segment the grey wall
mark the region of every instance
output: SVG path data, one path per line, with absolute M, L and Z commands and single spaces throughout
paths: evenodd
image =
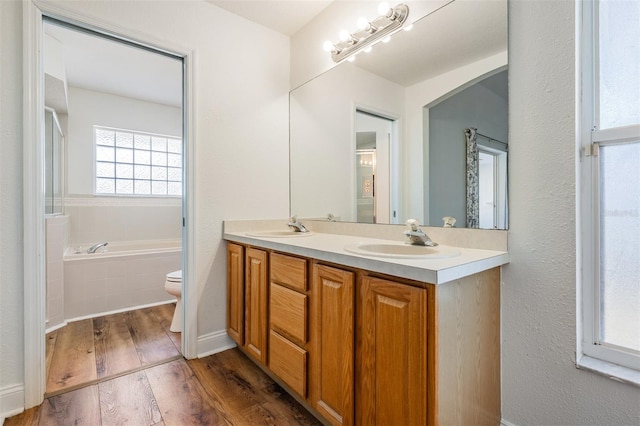
M 469 127 L 476 127 L 479 133 L 506 142 L 508 136 L 507 127 L 508 105 L 507 100 L 490 90 L 481 81 L 429 108 L 427 115 L 429 122 L 425 128 L 429 128 L 428 153 L 424 156 L 428 158 L 429 186 L 429 197 L 425 199 L 425 212 L 429 212 L 429 226 L 443 226 L 442 218 L 446 216 L 456 217 L 458 227 L 465 227 L 466 219 L 466 143 L 464 130 Z M 493 81 L 502 81 L 506 86 L 506 71 L 488 78 Z

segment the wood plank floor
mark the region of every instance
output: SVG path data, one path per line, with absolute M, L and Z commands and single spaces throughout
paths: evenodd
M 129 374 L 47 398 L 41 406 L 30 409 L 5 421 L 5 426 L 24 425 L 107 425 L 117 424 L 154 425 L 321 425 L 318 421 L 242 353 L 236 348 L 203 358 L 189 361 L 180 359 L 149 367 Z
M 173 333 L 169 329 L 176 304 L 166 304 L 153 307 L 73 322 L 62 328 L 47 335 L 46 358 L 47 383 L 46 390 L 48 397 L 94 383 L 102 379 L 115 377 L 139 369 L 179 357 L 181 333 Z

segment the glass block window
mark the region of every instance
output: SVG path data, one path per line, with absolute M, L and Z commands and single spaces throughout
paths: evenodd
M 174 137 L 94 126 L 95 150 L 95 194 L 155 196 L 171 196 L 180 197 L 182 193 L 182 139 Z

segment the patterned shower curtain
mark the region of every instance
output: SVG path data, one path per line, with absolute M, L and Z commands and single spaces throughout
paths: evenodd
M 477 140 L 477 128 L 465 128 L 466 144 L 466 219 L 466 228 L 479 228 L 479 183 L 478 178 L 479 174 L 478 170 L 479 162 Z

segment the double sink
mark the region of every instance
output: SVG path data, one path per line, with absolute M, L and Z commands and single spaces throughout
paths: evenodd
M 343 247 L 346 252 L 363 256 L 402 259 L 439 259 L 459 256 L 460 252 L 447 247 L 433 247 L 414 245 L 401 242 L 376 242 L 375 243 L 363 242 L 352 244 L 348 244 Z M 275 230 L 271 231 L 248 232 L 246 235 L 251 237 L 266 238 L 300 238 L 309 237 L 315 235 L 313 232 L 296 232 L 288 230 Z

